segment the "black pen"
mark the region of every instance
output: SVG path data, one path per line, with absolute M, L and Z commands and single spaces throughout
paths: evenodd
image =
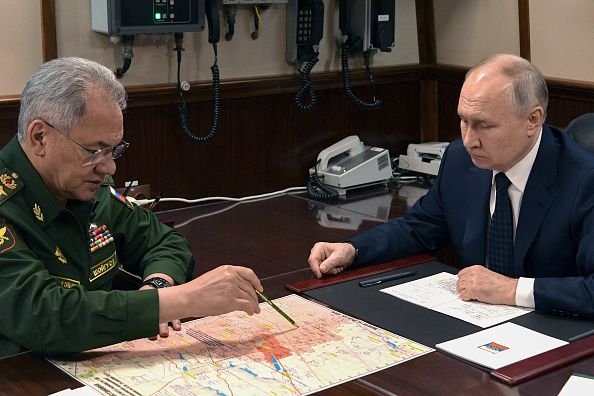
M 162 190 L 151 204 L 148 209 L 151 210 L 153 210 L 156 205 L 167 190 L 168 189 L 179 174 L 180 173 L 176 173 L 172 179 L 163 190 Z
M 136 179 L 135 175 L 133 178 L 132 176 L 132 180 L 129 183 L 125 191 L 124 192 L 123 196 L 126 197 L 129 191 L 133 184 L 133 183 Z
M 412 276 L 417 274 L 417 271 L 411 271 L 409 272 L 404 272 L 386 276 L 374 278 L 367 280 L 359 282 L 359 287 L 366 287 L 379 284 L 390 281 Z

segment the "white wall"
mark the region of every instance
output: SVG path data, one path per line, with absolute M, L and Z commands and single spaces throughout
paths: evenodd
M 286 4 L 278 4 L 261 13 L 262 31 L 258 40 L 252 40 L 253 19 L 248 6 L 244 5 L 238 7 L 235 35 L 229 43 L 223 37 L 227 27 L 220 11 L 222 35 L 218 48 L 218 61 L 221 79 L 270 76 L 296 73 L 295 66 L 285 61 Z M 0 95 L 19 94 L 28 77 L 42 63 L 39 0 L 23 0 L 19 2 L 0 0 L 3 3 L 12 4 L 0 15 L 0 54 L 11 54 L 9 58 L 2 57 L 0 65 L 7 65 L 3 69 L 11 72 L 0 75 Z M 112 43 L 107 36 L 91 31 L 90 0 L 56 0 L 57 43 L 59 56 L 80 56 L 98 61 L 113 69 L 121 67 L 122 63 L 119 46 Z M 121 81 L 126 86 L 177 83 L 177 62 L 173 40 L 168 42 L 147 40 L 141 42 L 137 39 L 133 50 L 135 55 L 130 69 Z M 391 53 L 377 53 L 372 58 L 372 66 L 386 66 L 419 63 L 415 0 L 396 0 L 396 46 Z M 189 81 L 211 80 L 210 68 L 214 60 L 213 50 L 205 33 L 184 33 L 184 49 L 182 60 L 182 79 Z M 340 70 L 339 52 L 336 35 L 338 28 L 338 0 L 325 0 L 325 21 L 324 38 L 320 46 L 320 60 L 311 73 Z M 19 39 L 24 41 L 17 52 L 15 44 L 4 40 L 20 29 L 25 31 L 19 32 Z M 362 67 L 362 58 L 351 59 L 351 68 Z
M 444 64 L 471 67 L 490 54 L 499 53 L 511 53 L 519 55 L 519 22 L 517 0 L 434 0 L 437 63 Z
M 0 96 L 21 92 L 28 76 L 34 73 L 43 60 L 41 36 L 41 25 L 40 4 L 39 0 L 24 0 L 18 1 L 0 0 L 1 9 L 0 16 L 0 71 Z
M 594 0 L 530 0 L 531 54 L 532 61 L 539 67 L 545 76 L 566 79 L 594 82 Z
M 519 55 L 519 24 L 517 0 L 434 0 L 437 58 L 438 63 L 470 67 L 488 55 L 505 52 Z M 529 4 L 530 22 L 531 60 L 547 77 L 594 82 L 594 0 L 531 0 Z

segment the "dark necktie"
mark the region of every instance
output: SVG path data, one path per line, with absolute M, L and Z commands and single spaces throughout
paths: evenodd
M 511 202 L 509 198 L 508 189 L 511 183 L 505 174 L 502 172 L 495 175 L 496 193 L 495 210 L 491 219 L 489 234 L 488 259 L 488 268 L 505 276 L 514 277 L 513 252 L 513 226 Z

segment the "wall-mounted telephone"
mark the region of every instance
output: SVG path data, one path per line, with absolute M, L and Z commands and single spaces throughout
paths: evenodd
M 345 194 L 348 190 L 385 182 L 392 178 L 392 170 L 388 149 L 366 146 L 359 140 L 358 136 L 353 135 L 346 138 L 321 151 L 318 156 L 315 167 L 310 169 L 310 178 L 307 185 L 309 194 L 312 198 L 322 200 L 333 200 Z
M 381 101 L 376 99 L 373 87 L 373 79 L 369 65 L 370 51 L 376 49 L 389 53 L 394 45 L 395 20 L 395 0 L 339 0 L 339 27 L 341 31 L 343 41 L 341 55 L 341 61 L 343 76 L 343 84 L 348 97 L 360 108 L 374 110 L 381 106 Z M 363 51 L 365 65 L 370 77 L 371 87 L 373 102 L 366 102 L 355 95 L 350 86 L 350 76 L 348 64 L 349 52 Z
M 323 36 L 324 12 L 324 5 L 322 0 L 289 0 L 287 4 L 286 13 L 287 21 L 286 25 L 287 29 L 286 38 L 287 42 L 286 47 L 286 61 L 297 64 L 297 69 L 301 75 L 301 87 L 298 91 L 295 99 L 295 103 L 298 108 L 303 111 L 311 110 L 315 105 L 317 101 L 315 93 L 309 76 L 311 71 L 319 59 L 319 43 Z M 303 99 L 306 94 L 309 98 L 309 103 L 305 105 Z M 300 63 L 303 67 L 299 68 Z

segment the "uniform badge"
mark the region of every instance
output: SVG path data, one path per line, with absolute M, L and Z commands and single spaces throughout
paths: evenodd
M 110 191 L 113 197 L 114 197 L 120 201 L 128 206 L 129 208 L 134 209 L 134 207 L 130 202 L 126 200 L 126 198 L 112 187 L 110 185 Z
M 4 219 L 3 222 L 3 227 L 0 228 L 0 253 L 1 253 L 10 249 L 14 247 L 16 243 L 16 241 L 14 235 L 13 235 L 11 230 L 6 226 L 5 221 Z
M 40 221 L 44 221 L 44 216 L 39 205 L 35 203 L 33 210 L 34 213 L 36 218 Z
M 58 260 L 64 264 L 68 263 L 65 257 L 59 248 L 60 247 L 56 247 L 55 255 L 58 259 Z
M 7 200 L 12 195 L 22 188 L 24 184 L 22 182 L 17 174 L 6 168 L 0 171 L 0 204 Z

